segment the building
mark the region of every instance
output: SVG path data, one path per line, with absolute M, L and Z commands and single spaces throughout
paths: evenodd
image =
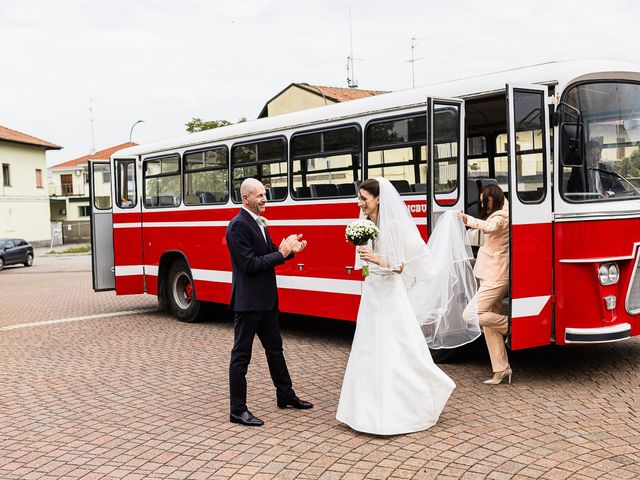
M 0 162 L 2 169 L 0 173 L 0 237 L 16 237 L 23 238 L 36 245 L 46 245 L 51 240 L 50 212 L 46 184 L 46 174 L 47 170 L 46 151 L 51 150 L 60 150 L 62 147 L 41 139 L 8 128 L 0 125 Z
M 267 102 L 257 118 L 269 117 L 285 113 L 319 107 L 327 105 L 381 94 L 389 92 L 383 91 L 365 90 L 349 88 L 320 86 L 312 85 L 305 83 L 292 83 Z
M 64 243 L 71 241 L 87 241 L 89 237 L 90 206 L 89 193 L 89 175 L 88 164 L 89 160 L 97 160 L 108 161 L 111 155 L 121 149 L 137 145 L 132 142 L 127 142 L 100 151 L 58 164 L 49 168 L 49 193 L 50 213 L 52 221 L 62 222 Z M 96 192 L 105 192 L 106 196 L 110 195 L 111 176 L 109 172 L 102 172 L 94 179 Z

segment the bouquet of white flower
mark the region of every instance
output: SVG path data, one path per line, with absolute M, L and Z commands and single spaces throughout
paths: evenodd
M 346 227 L 345 234 L 346 240 L 356 246 L 361 246 L 366 245 L 368 241 L 378 237 L 380 233 L 379 229 L 372 221 L 365 219 L 360 219 L 353 222 Z M 364 264 L 362 271 L 364 277 L 368 276 L 368 265 Z

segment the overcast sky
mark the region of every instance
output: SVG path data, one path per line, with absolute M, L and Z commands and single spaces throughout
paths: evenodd
M 127 141 L 132 124 L 139 119 L 146 120 L 134 128 L 133 140 L 139 144 L 185 134 L 184 124 L 194 117 L 235 120 L 241 117 L 255 118 L 268 100 L 293 81 L 332 86 L 346 86 L 346 62 L 350 52 L 349 11 L 351 7 L 355 78 L 363 89 L 395 90 L 411 88 L 411 37 L 417 37 L 415 52 L 415 82 L 417 86 L 440 81 L 555 60 L 591 58 L 611 58 L 640 61 L 640 0 L 560 0 L 467 0 L 230 0 L 0 0 L 0 124 L 63 146 L 63 150 L 46 154 L 50 165 L 88 154 L 92 147 L 89 107 L 92 98 L 96 151 Z

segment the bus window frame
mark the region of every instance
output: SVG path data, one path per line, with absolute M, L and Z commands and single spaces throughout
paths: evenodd
M 562 151 L 562 138 L 559 134 L 558 143 L 558 152 L 553 152 L 554 164 L 558 172 L 557 176 L 559 197 L 565 203 L 573 205 L 588 205 L 592 206 L 596 204 L 627 201 L 633 199 L 632 197 L 624 198 L 612 198 L 577 201 L 568 199 L 565 195 L 566 192 L 559 188 L 564 182 L 563 176 Z M 568 93 L 575 88 L 584 85 L 610 83 L 640 85 L 640 81 L 629 78 L 616 77 L 614 78 L 605 78 L 573 81 L 565 86 L 560 97 L 560 103 L 566 103 Z M 583 125 L 583 133 L 584 131 L 584 123 Z
M 135 208 L 138 204 L 140 197 L 137 191 L 137 169 L 136 167 L 137 159 L 133 158 L 114 158 L 114 162 L 116 182 L 114 186 L 115 198 L 115 202 L 116 206 L 120 209 L 130 209 Z M 121 203 L 122 196 L 120 190 L 120 179 L 118 173 L 118 166 L 123 163 L 134 163 L 133 172 L 134 176 L 133 181 L 134 187 L 136 190 L 136 202 L 131 204 L 130 206 L 122 206 Z
M 283 162 L 286 163 L 288 171 L 290 168 L 289 159 L 289 143 L 285 134 L 279 134 L 281 135 L 270 136 L 248 141 L 244 141 L 233 143 L 229 149 L 228 157 L 229 167 L 229 197 L 234 204 L 242 204 L 242 200 L 240 197 L 239 201 L 235 201 L 233 194 L 234 189 L 233 182 L 233 168 L 232 157 L 234 148 L 247 145 L 282 139 L 284 142 L 284 157 Z M 287 195 L 282 199 L 272 200 L 268 200 L 267 203 L 282 202 L 286 201 L 289 196 L 289 170 L 285 177 L 287 181 Z M 273 163 L 280 163 L 282 162 L 268 161 L 259 161 L 250 163 L 249 166 L 256 165 L 255 166 Z M 248 164 L 242 164 L 244 166 Z
M 462 111 L 464 108 L 464 103 L 453 102 L 434 98 L 430 104 L 434 112 L 429 111 L 429 118 L 433 117 L 435 124 L 435 105 L 452 106 L 457 108 L 457 141 L 458 141 L 456 170 L 457 178 L 456 186 L 452 190 L 443 192 L 436 192 L 435 185 L 435 166 L 436 168 L 435 153 L 436 146 L 435 141 L 435 133 L 432 125 L 428 125 L 428 137 L 432 144 L 428 151 L 433 153 L 429 153 L 429 162 L 433 162 L 432 168 L 430 168 L 433 178 L 429 180 L 429 185 L 433 185 L 429 192 L 433 199 L 434 203 L 440 207 L 449 207 L 448 198 L 446 203 L 441 203 L 436 196 L 441 195 L 446 195 L 456 191 L 455 201 L 452 204 L 457 204 L 460 200 L 461 181 L 466 178 L 466 163 L 465 158 L 461 153 L 461 148 L 466 149 L 466 124 L 461 125 L 462 115 Z M 461 165 L 465 166 L 461 173 Z
M 551 135 L 549 131 L 545 131 L 545 111 L 547 108 L 546 99 L 541 91 L 515 87 L 513 90 L 514 98 L 514 118 L 515 114 L 516 93 L 520 92 L 525 93 L 534 93 L 541 97 L 541 112 L 542 120 L 541 124 L 542 136 L 542 144 L 541 149 L 525 150 L 520 150 L 516 151 L 516 157 L 519 155 L 524 155 L 528 153 L 534 153 L 539 151 L 542 155 L 542 163 L 543 169 L 542 173 L 543 187 L 543 195 L 537 200 L 526 200 L 521 197 L 518 187 L 518 180 L 523 176 L 518 174 L 517 167 L 513 173 L 516 178 L 516 195 L 520 203 L 528 205 L 535 205 L 543 203 L 547 196 L 549 187 L 547 183 L 547 163 L 549 159 L 547 157 L 547 135 Z M 514 124 L 514 131 L 517 135 L 518 132 L 531 131 L 529 130 L 517 130 Z M 517 164 L 517 157 L 516 159 L 516 166 Z M 510 168 L 510 162 L 508 164 Z M 508 131 L 507 136 L 508 139 Z
M 142 206 L 146 209 L 158 209 L 177 208 L 183 204 L 182 177 L 182 155 L 178 152 L 174 152 L 142 158 L 142 176 L 143 198 Z M 178 156 L 178 171 L 180 190 L 180 201 L 177 205 L 155 206 L 149 205 L 148 207 L 146 204 L 147 197 L 146 193 L 146 179 L 149 178 L 146 173 L 146 163 L 149 161 L 170 157 L 173 156 Z M 151 178 L 157 178 L 175 176 L 176 172 L 171 172 L 169 173 L 164 173 L 152 175 Z
M 96 203 L 96 198 L 103 198 L 104 196 L 97 197 L 95 194 L 95 166 L 102 166 L 106 165 L 110 174 L 112 173 L 112 167 L 110 162 L 106 161 L 101 161 L 95 160 L 93 164 L 93 168 L 91 173 L 89 176 L 90 182 L 90 191 L 93 187 L 93 200 L 90 199 L 90 204 L 91 208 L 97 211 L 106 211 L 113 210 L 114 204 L 111 192 L 111 188 L 113 185 L 113 175 L 111 175 L 111 179 L 109 187 L 109 206 L 105 208 L 99 207 Z M 101 170 L 99 173 L 102 175 L 103 171 Z
M 182 204 L 189 208 L 194 207 L 212 205 L 223 205 L 227 204 L 231 196 L 230 175 L 230 150 L 227 144 L 219 144 L 191 150 L 187 150 L 182 153 L 181 166 L 181 174 Z M 188 204 L 186 201 L 186 197 L 183 193 L 186 191 L 185 184 L 187 172 L 186 165 L 186 156 L 195 153 L 199 153 L 222 148 L 225 150 L 227 165 L 227 201 L 219 202 Z M 191 173 L 221 170 L 221 168 L 204 167 L 206 168 L 187 171 Z
M 396 121 L 424 116 L 425 120 L 425 157 L 423 161 L 426 168 L 426 177 L 425 182 L 427 185 L 426 192 L 430 191 L 429 172 L 429 120 L 428 109 L 424 109 L 411 112 L 382 117 L 378 117 L 368 120 L 364 126 L 363 132 L 362 173 L 363 180 L 369 178 L 369 168 L 368 155 L 369 151 L 378 151 L 395 147 L 404 147 L 418 145 L 415 142 L 391 144 L 386 145 L 383 147 L 372 150 L 368 149 L 367 144 L 369 136 L 367 132 L 371 124 Z M 410 192 L 398 193 L 402 196 L 419 195 L 424 195 L 425 192 L 418 192 L 412 191 Z M 408 162 L 409 166 L 413 163 Z M 418 167 L 421 164 L 417 163 Z
M 358 121 L 324 127 L 296 131 L 290 135 L 289 140 L 289 196 L 294 201 L 310 201 L 321 200 L 350 199 L 357 198 L 357 187 L 355 196 L 348 196 L 344 195 L 325 197 L 297 197 L 293 195 L 294 182 L 293 179 L 293 161 L 301 159 L 316 158 L 317 154 L 300 156 L 294 159 L 291 154 L 291 147 L 292 141 L 295 136 L 319 133 L 346 128 L 355 127 L 358 134 L 358 154 L 360 158 L 360 164 L 356 170 L 359 174 L 359 178 L 363 176 L 363 131 L 362 126 Z M 352 153 L 353 151 L 348 150 L 331 152 L 336 155 Z M 354 183 L 361 183 L 364 178 L 355 179 Z

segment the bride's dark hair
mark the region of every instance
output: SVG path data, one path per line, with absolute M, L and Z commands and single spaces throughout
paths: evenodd
M 359 190 L 362 189 L 366 191 L 375 197 L 379 197 L 380 191 L 379 183 L 376 179 L 370 178 L 363 181 L 358 187 Z

